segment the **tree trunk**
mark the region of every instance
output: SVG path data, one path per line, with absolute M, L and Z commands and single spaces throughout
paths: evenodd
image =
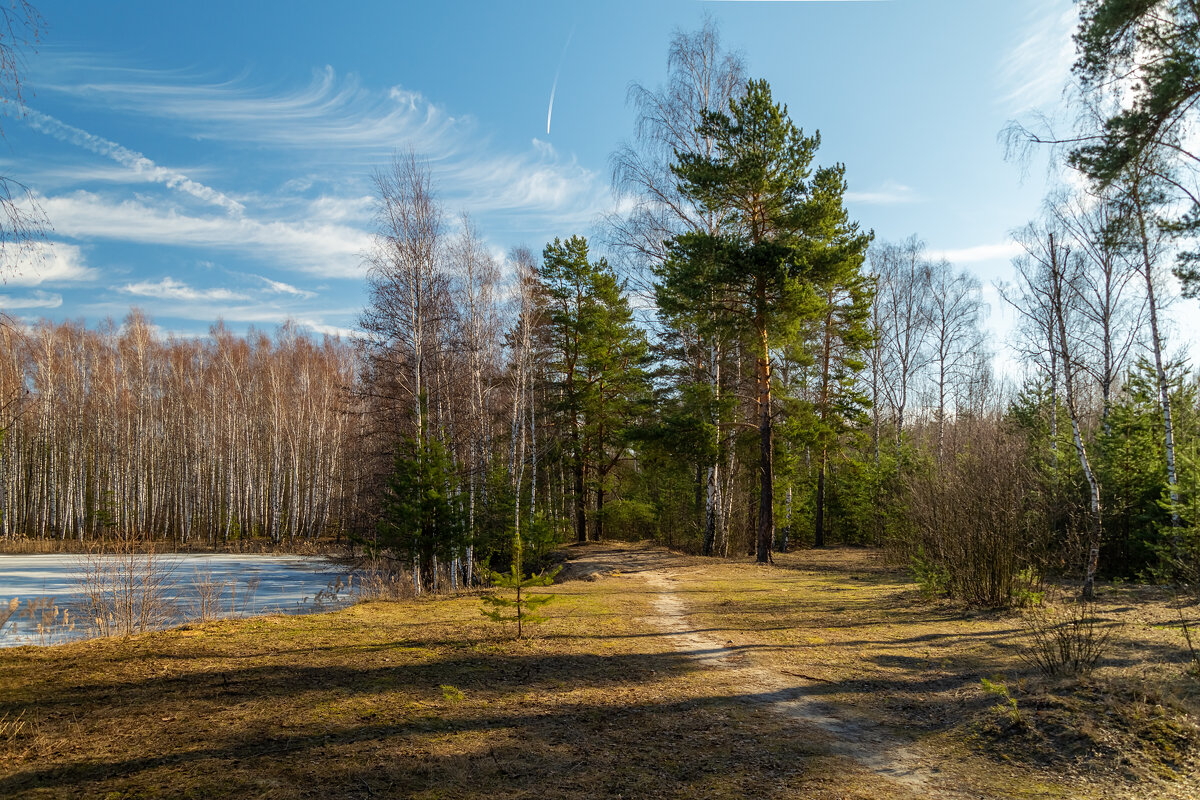
M 818 464 L 817 487 L 815 501 L 814 526 L 814 546 L 819 548 L 825 546 L 824 532 L 825 528 L 824 512 L 825 500 L 825 486 L 827 455 L 827 450 L 823 449 Z
M 1057 325 L 1058 339 L 1063 365 L 1063 382 L 1066 402 L 1071 422 L 1074 445 L 1083 471 L 1089 487 L 1092 524 L 1089 539 L 1089 554 L 1085 568 L 1084 597 L 1091 600 L 1094 596 L 1094 579 L 1097 561 L 1093 554 L 1098 554 L 1102 533 L 1100 486 L 1090 463 L 1081 433 L 1077 408 L 1075 400 L 1072 361 L 1066 331 L 1064 308 L 1063 265 L 1059 263 L 1059 257 L 1053 234 L 1048 234 L 1049 242 L 1052 311 Z
M 577 542 L 587 542 L 585 485 L 584 476 L 584 461 L 580 437 L 579 424 L 577 416 L 573 421 L 572 441 L 573 439 L 574 454 L 572 468 L 575 499 L 575 521 Z
M 766 309 L 765 290 L 760 288 L 758 301 L 759 305 L 756 321 L 760 343 L 757 368 L 759 432 L 760 436 L 759 499 L 756 562 L 768 564 L 774 537 L 773 502 L 773 436 L 771 407 L 770 356 L 765 317 Z

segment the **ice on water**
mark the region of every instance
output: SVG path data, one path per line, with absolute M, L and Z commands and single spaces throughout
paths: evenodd
M 155 569 L 165 576 L 164 594 L 173 613 L 168 625 L 181 624 L 194 616 L 199 600 L 197 582 L 220 586 L 220 616 L 274 613 L 309 613 L 345 603 L 348 599 L 346 570 L 325 559 L 294 556 L 205 554 L 155 554 Z M 15 597 L 21 606 L 0 629 L 0 647 L 61 642 L 86 637 L 90 631 L 78 611 L 83 599 L 80 582 L 91 558 L 74 554 L 52 554 L 44 555 L 0 555 L 0 620 L 4 617 Z M 72 631 L 60 625 L 38 632 L 39 615 L 27 611 L 47 602 L 52 599 L 53 605 L 69 611 L 71 618 L 78 620 Z

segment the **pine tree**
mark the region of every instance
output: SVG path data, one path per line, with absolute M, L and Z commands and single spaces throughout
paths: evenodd
M 557 410 L 564 429 L 573 485 L 576 540 L 587 541 L 588 490 L 597 498 L 596 535 L 601 535 L 606 479 L 621 456 L 623 439 L 635 405 L 648 392 L 644 368 L 648 349 L 644 334 L 634 322 L 626 291 L 605 259 L 590 262 L 587 240 L 577 235 L 564 242 L 558 239 L 544 249 L 541 275 L 547 297 L 552 381 L 560 399 Z
M 817 482 L 814 506 L 814 545 L 821 548 L 825 543 L 826 476 L 830 450 L 835 447 L 843 434 L 866 425 L 870 401 L 858 378 L 866 363 L 865 359 L 873 341 L 869 324 L 873 287 L 871 279 L 861 271 L 862 258 L 844 260 L 826 275 L 817 288 L 823 306 L 816 344 L 816 379 L 815 416 L 817 421 L 812 437 L 817 459 Z
M 844 166 L 813 168 L 820 135 L 807 136 L 788 119 L 786 107 L 774 102 L 766 81 L 750 81 L 744 98 L 730 102 L 729 113 L 706 114 L 701 130 L 715 142 L 715 155 L 681 154 L 675 168 L 683 193 L 723 219 L 720 233 L 692 232 L 675 237 L 657 289 L 658 304 L 669 314 L 689 310 L 711 318 L 711 324 L 746 339 L 748 351 L 755 353 L 756 421 L 759 437 L 758 503 L 756 553 L 758 562 L 767 562 L 774 537 L 772 350 L 796 337 L 802 322 L 818 318 L 824 307 L 815 286 L 850 263 L 861 265 L 870 237 L 847 219 L 842 201 L 845 190 Z
M 484 616 L 498 623 L 516 622 L 518 639 L 523 637 L 523 625 L 542 623 L 546 618 L 537 614 L 540 608 L 554 599 L 554 595 L 539 595 L 523 593 L 528 589 L 552 584 L 561 567 L 535 575 L 523 576 L 523 548 L 522 538 L 514 527 L 512 539 L 512 563 L 509 573 L 490 572 L 490 579 L 493 586 L 500 589 L 515 591 L 515 596 L 511 598 L 496 594 L 485 595 L 481 598 L 484 605 L 482 612 Z
M 392 548 L 404 554 L 416 569 L 417 577 L 414 583 L 419 588 L 434 588 L 437 561 L 447 562 L 465 546 L 467 533 L 464 515 L 454 492 L 457 479 L 450 456 L 439 440 L 427 436 L 423 442 L 407 436 L 400 443 L 383 501 L 381 518 L 378 527 L 378 539 L 380 546 Z

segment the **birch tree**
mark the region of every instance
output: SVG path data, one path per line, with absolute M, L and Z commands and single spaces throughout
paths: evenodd
M 1015 237 L 1025 252 L 1025 259 L 1017 265 L 1030 297 L 1048 311 L 1055 335 L 1053 341 L 1061 361 L 1064 398 L 1071 424 L 1074 447 L 1089 490 L 1089 528 L 1084 587 L 1084 596 L 1092 597 L 1097 558 L 1103 534 L 1103 522 L 1100 485 L 1088 454 L 1076 390 L 1081 369 L 1076 344 L 1080 338 L 1075 322 L 1078 291 L 1071 288 L 1079 286 L 1082 259 L 1072 256 L 1070 248 L 1064 244 L 1061 232 L 1055 229 L 1029 225 Z
M 360 319 L 360 327 L 368 334 L 363 343 L 364 355 L 370 363 L 377 384 L 370 390 L 376 401 L 394 405 L 397 393 L 404 396 L 411 411 L 409 429 L 420 439 L 427 435 L 428 365 L 431 355 L 434 329 L 445 311 L 448 277 L 443 267 L 443 212 L 433 190 L 431 171 L 413 152 L 395 156 L 387 169 L 375 172 L 377 230 L 367 257 L 369 302 Z
M 686 153 L 708 158 L 714 154 L 715 139 L 702 131 L 705 115 L 727 109 L 729 102 L 745 94 L 745 68 L 740 54 L 723 50 L 716 22 L 707 17 L 701 29 L 690 33 L 678 31 L 672 37 L 668 53 L 668 83 L 654 91 L 636 83 L 629 86 L 628 101 L 636 109 L 635 140 L 623 144 L 612 156 L 613 189 L 633 206 L 626 214 L 613 214 L 607 219 L 611 242 L 632 267 L 633 291 L 648 300 L 653 296 L 654 269 L 663 265 L 671 238 L 689 230 L 715 235 L 724 222 L 721 210 L 708 208 L 682 191 L 672 168 L 679 154 Z M 722 495 L 728 492 L 729 476 L 721 474 L 721 452 L 731 450 L 732 427 L 719 417 L 722 406 L 722 372 L 728 341 L 714 325 L 701 328 L 686 315 L 660 319 L 683 344 L 690 380 L 708 384 L 712 405 L 708 415 L 715 440 L 709 463 L 701 465 L 705 499 L 703 552 L 711 556 L 717 540 L 725 537 Z
M 970 376 L 976 350 L 982 346 L 982 335 L 979 326 L 983 305 L 979 280 L 966 271 L 956 271 L 946 260 L 926 264 L 929 302 L 926 308 L 929 342 L 929 361 L 937 434 L 936 454 L 939 465 L 944 457 L 947 408 L 965 379 Z
M 880 243 L 870 249 L 869 262 L 876 284 L 873 319 L 876 337 L 877 366 L 875 412 L 877 420 L 885 398 L 894 412 L 895 442 L 899 448 L 905 425 L 912 391 L 929 359 L 929 337 L 934 318 L 932 307 L 931 271 L 924 253 L 924 244 L 915 235 L 898 244 Z

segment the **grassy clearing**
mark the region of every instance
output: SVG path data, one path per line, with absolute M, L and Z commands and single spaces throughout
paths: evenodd
M 621 574 L 554 586 L 547 620 L 530 639 L 515 642 L 482 617 L 477 597 L 365 604 L 327 615 L 215 622 L 122 640 L 99 640 L 57 647 L 0 650 L 0 797 L 363 797 L 461 798 L 606 797 L 913 799 L 913 793 L 829 752 L 821 735 L 754 700 L 732 671 L 709 668 L 675 647 L 654 625 L 653 599 L 628 552 L 615 552 L 612 565 L 629 565 Z M 1106 794 L 1105 776 L 1088 777 L 1104 758 L 1068 750 L 1051 764 L 1038 761 L 1030 744 L 1061 746 L 1050 720 L 1100 719 L 1117 702 L 1107 687 L 1129 672 L 1146 673 L 1139 687 L 1179 688 L 1179 636 L 1149 612 L 1136 637 L 1123 637 L 1112 659 L 1085 683 L 1059 687 L 1028 677 L 1012 651 L 1019 628 L 1012 617 L 970 614 L 919 600 L 911 587 L 859 550 L 782 557 L 776 569 L 671 558 L 673 581 L 699 628 L 829 698 L 904 731 L 940 758 L 971 797 L 1129 797 Z M 1185 752 L 1168 728 L 1189 723 L 1171 704 L 1194 710 L 1195 695 L 1130 697 L 1169 747 Z M 1022 712 L 1037 721 L 1021 731 L 1011 727 L 978 680 L 1002 672 Z M 1119 725 L 1105 723 L 1086 740 L 1094 746 Z M 1159 756 L 1157 769 L 1171 771 L 1167 756 Z M 1145 763 L 1128 766 L 1143 781 Z M 1146 651 L 1165 663 L 1149 668 Z
M 328 615 L 217 622 L 121 640 L 99 640 L 53 648 L 0 650 L 0 717 L 22 718 L 24 728 L 0 743 L 0 796 L 11 797 L 447 797 L 879 797 L 877 792 L 854 793 L 829 759 L 816 758 L 778 716 L 743 702 L 645 627 L 646 596 L 611 578 L 552 587 L 559 599 L 546 609 L 551 618 L 532 639 L 514 642 L 481 617 L 478 598 L 364 604 Z
M 681 570 L 675 582 L 693 610 L 695 627 L 708 628 L 771 669 L 812 681 L 810 692 L 920 740 L 925 748 L 963 771 L 962 780 L 990 796 L 1018 796 L 1019 786 L 1041 787 L 1034 796 L 1066 796 L 1113 791 L 1121 798 L 1155 794 L 1186 796 L 1200 788 L 1186 785 L 1196 766 L 1196 748 L 1200 741 L 1200 681 L 1187 671 L 1189 653 L 1166 594 L 1147 587 L 1101 587 L 1096 612 L 1111 637 L 1094 672 L 1082 678 L 1046 678 L 1019 656 L 1029 639 L 1018 613 L 969 610 L 955 604 L 923 600 L 913 584 L 886 564 L 879 553 L 866 550 L 834 549 L 777 555 L 775 568 L 730 564 Z M 987 692 L 984 678 L 997 688 Z

